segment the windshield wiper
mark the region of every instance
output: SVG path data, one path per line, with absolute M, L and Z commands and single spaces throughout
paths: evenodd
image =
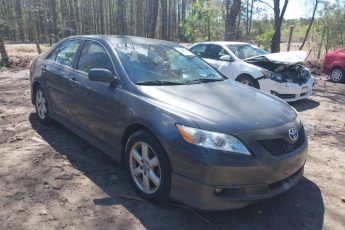
M 184 83 L 170 81 L 160 80 L 156 80 L 154 81 L 140 81 L 136 82 L 136 84 L 141 85 L 181 85 Z
M 226 79 L 216 79 L 206 78 L 204 79 L 197 79 L 184 82 L 187 84 L 200 83 L 206 83 L 211 82 L 222 81 Z

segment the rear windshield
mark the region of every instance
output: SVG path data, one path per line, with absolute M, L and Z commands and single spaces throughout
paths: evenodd
M 227 46 L 237 57 L 241 59 L 245 59 L 257 56 L 268 54 L 269 52 L 261 48 L 254 46 L 250 44 L 232 44 L 234 45 L 229 45 Z
M 114 44 L 115 49 L 119 55 L 122 63 L 133 82 L 139 84 L 153 84 L 157 83 L 186 84 L 199 83 L 209 81 L 213 81 L 224 80 L 224 77 L 222 76 L 215 70 L 205 62 L 186 49 L 179 46 L 174 46 L 150 44 Z

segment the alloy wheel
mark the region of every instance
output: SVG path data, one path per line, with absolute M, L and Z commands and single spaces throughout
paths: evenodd
M 47 110 L 46 103 L 46 99 L 42 90 L 39 89 L 36 94 L 36 106 L 38 115 L 42 121 L 46 119 Z
M 342 80 L 343 74 L 341 70 L 339 69 L 334 69 L 331 74 L 331 80 L 335 82 L 338 82 Z
M 135 183 L 140 190 L 147 194 L 151 194 L 157 191 L 160 185 L 161 181 L 161 169 L 159 160 L 155 152 L 147 143 L 143 142 L 136 142 L 130 151 L 129 157 L 130 169 L 131 175 Z

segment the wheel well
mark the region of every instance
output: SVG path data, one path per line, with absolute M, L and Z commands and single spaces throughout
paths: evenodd
M 143 125 L 139 124 L 133 124 L 129 126 L 125 129 L 125 130 L 122 137 L 121 142 L 121 165 L 124 166 L 125 154 L 125 150 L 127 141 L 131 135 L 135 132 L 140 130 L 144 130 L 151 133 L 152 135 L 156 137 L 156 136 L 150 129 Z
M 238 75 L 235 79 L 237 82 L 239 78 L 242 77 L 246 76 L 251 78 L 255 80 L 251 75 L 243 73 L 243 74 Z
M 343 71 L 344 73 L 345 71 L 341 66 L 333 66 L 331 69 L 332 72 L 334 69 L 339 69 Z
M 40 85 L 40 83 L 36 81 L 36 82 L 33 83 L 32 90 L 32 104 L 35 104 L 35 94 L 36 90 Z
M 244 73 L 242 74 L 241 74 L 235 78 L 235 81 L 238 81 L 240 77 L 248 77 L 252 79 L 257 83 L 258 89 L 260 89 L 260 85 L 257 79 L 256 79 L 252 76 L 249 74 Z

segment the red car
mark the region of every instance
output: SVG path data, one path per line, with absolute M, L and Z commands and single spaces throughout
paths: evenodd
M 323 72 L 330 75 L 330 80 L 334 82 L 345 82 L 345 47 L 344 47 L 328 53 L 325 55 L 324 64 L 323 62 L 322 72 Z

